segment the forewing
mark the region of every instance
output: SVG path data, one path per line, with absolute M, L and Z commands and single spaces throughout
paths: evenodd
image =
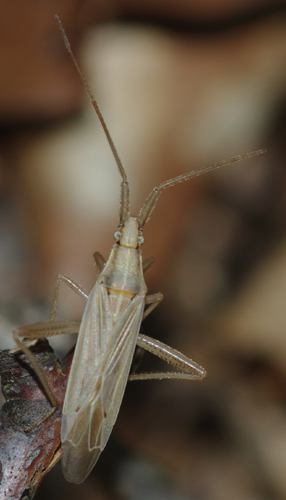
M 69 481 L 79 483 L 83 481 L 95 464 L 108 439 L 117 416 L 127 381 L 131 363 L 144 308 L 144 297 L 136 296 L 130 303 L 117 322 L 113 325 L 108 296 L 105 287 L 96 284 L 91 294 L 81 326 L 67 392 L 64 406 L 62 428 L 62 437 L 63 453 L 62 460 L 64 475 Z M 98 309 L 91 309 L 91 305 Z
M 71 414 L 77 411 L 77 407 L 85 404 L 87 399 L 91 397 L 96 381 L 96 376 L 102 363 L 105 353 L 109 335 L 113 327 L 113 320 L 110 308 L 108 295 L 106 290 L 103 286 L 96 284 L 91 292 L 84 312 L 79 332 L 74 355 L 71 371 L 69 377 L 63 410 L 63 414 Z

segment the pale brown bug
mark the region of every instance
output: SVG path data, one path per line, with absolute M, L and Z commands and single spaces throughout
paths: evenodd
M 163 300 L 162 293 L 148 295 L 143 273 L 155 261 L 152 259 L 142 262 L 140 246 L 144 243 L 143 229 L 150 217 L 163 190 L 198 175 L 264 152 L 260 150 L 233 158 L 202 169 L 186 173 L 162 183 L 151 191 L 137 217 L 130 217 L 130 200 L 127 176 L 100 111 L 84 77 L 77 64 L 59 19 L 56 18 L 67 48 L 83 82 L 104 130 L 122 178 L 121 187 L 119 225 L 114 234 L 115 242 L 107 263 L 97 251 L 94 256 L 99 273 L 96 283 L 89 295 L 74 281 L 66 275 L 59 275 L 56 281 L 50 322 L 31 325 L 19 328 L 13 332 L 16 345 L 26 353 L 39 377 L 52 404 L 52 408 L 46 418 L 54 411 L 58 404 L 41 370 L 25 344 L 18 337 L 23 336 L 30 340 L 66 333 L 79 332 L 63 408 L 62 427 L 62 465 L 65 478 L 72 483 L 81 483 L 92 470 L 108 440 L 119 410 L 128 378 L 134 380 L 177 378 L 181 379 L 202 380 L 206 375 L 206 370 L 178 351 L 154 339 L 139 333 L 142 320 Z M 87 302 L 81 323 L 70 321 L 55 321 L 56 316 L 60 282 L 64 282 Z M 136 344 L 163 359 L 182 371 L 172 372 L 135 374 L 129 375 L 131 364 Z

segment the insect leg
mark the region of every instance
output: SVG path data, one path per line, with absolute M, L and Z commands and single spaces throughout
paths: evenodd
M 41 368 L 36 359 L 31 352 L 24 342 L 20 340 L 15 332 L 13 332 L 14 341 L 20 350 L 22 350 L 29 360 L 33 367 L 51 403 L 53 408 L 50 410 L 44 418 L 43 421 L 47 419 L 56 409 L 58 406 L 58 402 L 50 388 L 48 384 L 44 373 Z
M 45 375 L 40 366 L 29 349 L 27 342 L 21 341 L 19 337 L 23 336 L 30 340 L 35 340 L 60 334 L 77 332 L 79 329 L 79 323 L 71 321 L 54 321 L 56 316 L 58 301 L 59 289 L 59 285 L 61 281 L 63 282 L 79 295 L 86 300 L 88 299 L 88 295 L 82 287 L 69 277 L 63 274 L 58 276 L 55 285 L 52 305 L 52 309 L 49 322 L 44 322 L 17 328 L 13 332 L 14 340 L 18 348 L 24 352 L 32 365 L 53 407 L 44 418 L 41 423 L 47 419 L 55 410 L 58 406 L 58 403 L 47 382 Z
M 88 297 L 88 295 L 86 291 L 77 283 L 66 275 L 65 274 L 61 274 L 57 277 L 56 282 L 54 288 L 53 300 L 52 301 L 52 308 L 50 317 L 50 321 L 54 321 L 56 316 L 57 308 L 58 304 L 59 288 L 60 282 L 64 283 L 71 289 L 86 301 L 87 301 Z
M 17 338 L 20 337 L 25 337 L 25 347 L 28 345 L 26 341 L 28 339 L 31 341 L 54 336 L 63 334 L 76 333 L 80 330 L 79 329 L 80 323 L 75 321 L 67 320 L 60 320 L 62 321 L 44 322 L 40 322 L 15 328 L 13 331 Z
M 148 258 L 143 261 L 143 266 L 142 264 L 143 269 L 143 273 L 145 273 L 145 272 L 152 264 L 156 262 L 156 258 L 154 257 L 150 257 Z
M 145 298 L 145 305 L 151 304 L 150 305 L 144 312 L 142 319 L 143 320 L 156 308 L 163 299 L 163 295 L 159 292 L 151 295 L 147 295 Z
M 102 254 L 98 252 L 94 252 L 93 256 L 95 261 L 96 266 L 98 274 L 99 274 L 103 271 L 106 261 L 102 255 Z
M 181 372 L 165 372 L 153 373 L 131 374 L 129 378 L 131 380 L 165 379 L 181 379 L 202 380 L 207 374 L 206 370 L 202 367 L 175 349 L 157 340 L 141 334 L 139 334 L 138 337 L 137 344 L 141 347 L 183 371 Z
M 42 369 L 25 341 L 21 341 L 19 337 L 25 336 L 28 340 L 36 340 L 60 334 L 78 332 L 80 324 L 78 322 L 70 321 L 56 321 L 54 322 L 47 322 L 37 323 L 17 328 L 13 330 L 13 338 L 18 348 L 26 355 L 33 367 L 45 391 L 47 396 L 51 403 L 52 408 L 44 417 L 39 424 L 43 422 L 52 415 L 58 406 L 57 400 L 49 386 L 45 375 Z
M 44 418 L 41 423 L 47 419 L 55 410 L 58 406 L 58 403 L 47 382 L 45 375 L 40 366 L 29 349 L 27 342 L 21 341 L 19 337 L 23 336 L 30 340 L 35 340 L 65 333 L 71 333 L 79 331 L 79 323 L 71 321 L 55 321 L 55 318 L 57 310 L 59 291 L 59 285 L 61 281 L 87 301 L 88 295 L 82 287 L 69 277 L 63 274 L 58 276 L 55 283 L 51 313 L 49 322 L 44 322 L 17 328 L 13 332 L 14 340 L 18 348 L 24 352 L 32 365 L 53 407 Z

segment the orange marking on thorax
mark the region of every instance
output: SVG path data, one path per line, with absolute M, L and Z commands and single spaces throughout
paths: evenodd
M 130 298 L 134 296 L 135 295 L 131 293 L 126 291 L 121 290 L 109 289 L 108 291 L 109 295 L 122 295 L 124 297 Z

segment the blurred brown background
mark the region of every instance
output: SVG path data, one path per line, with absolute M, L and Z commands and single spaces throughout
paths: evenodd
M 208 370 L 208 378 L 199 384 L 182 381 L 130 382 L 112 437 L 91 476 L 80 487 L 67 484 L 58 466 L 45 481 L 37 498 L 103 499 L 282 500 L 286 497 L 286 181 L 286 4 L 267 0 L 206 0 L 196 1 L 60 0 L 7 0 L 0 3 L 0 303 L 1 349 L 12 347 L 12 326 L 48 319 L 54 282 L 58 273 L 66 273 L 90 291 L 96 277 L 92 255 L 97 249 L 107 258 L 117 226 L 120 177 L 100 125 L 60 37 L 53 15 L 58 14 L 101 109 L 129 176 L 134 215 L 154 186 L 172 176 L 266 146 L 268 153 L 165 191 L 145 231 L 144 257 L 154 255 L 158 260 L 145 276 L 150 293 L 161 290 L 166 299 L 143 325 L 143 331 L 181 350 Z M 80 319 L 84 304 L 62 287 L 59 318 Z M 140 370 L 160 370 L 160 361 L 146 355 Z M 76 339 L 59 339 L 53 343 L 62 355 Z

